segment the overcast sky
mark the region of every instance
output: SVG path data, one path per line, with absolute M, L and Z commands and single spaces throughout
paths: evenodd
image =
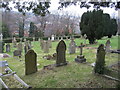
M 51 4 L 49 9 L 51 12 L 52 13 L 57 13 L 55 12 L 63 13 L 65 11 L 66 13 L 66 11 L 72 15 L 79 16 L 80 16 L 85 12 L 88 10 L 85 8 L 80 8 L 80 5 L 75 5 L 77 6 L 73 5 L 66 7 L 68 8 L 63 8 L 63 10 L 59 11 L 61 10 L 57 10 L 57 9 L 59 5 L 58 1 L 59 3 L 59 0 L 51 0 Z M 103 8 L 101 6 L 101 9 L 103 9 L 103 12 L 106 13 L 110 14 L 111 17 L 117 17 L 118 15 L 118 11 L 117 11 L 113 8 Z M 93 9 L 91 6 L 89 10 L 93 10 Z
M 85 8 L 80 8 L 80 5 L 73 5 L 66 7 L 68 8 L 63 8 L 63 10 L 58 10 L 58 6 L 60 6 L 58 2 L 61 0 L 50 0 L 51 2 L 49 10 L 51 13 L 56 14 L 56 13 L 63 14 L 64 12 L 68 12 L 70 15 L 77 16 L 81 17 L 83 13 L 87 11 L 87 9 Z M 118 17 L 118 11 L 117 11 L 113 8 L 102 8 L 101 6 L 101 9 L 103 9 L 103 12 L 106 13 L 110 14 L 111 17 Z M 38 1 L 36 0 L 27 0 L 28 1 Z M 10 6 L 14 7 L 12 3 L 11 2 Z M 93 10 L 93 9 L 91 6 L 89 10 Z M 26 1 L 26 0 L 22 0 L 22 1 Z M 115 1 L 117 0 L 113 0 Z M 15 10 L 14 8 L 13 10 Z M 65 1 L 66 0 L 64 0 L 64 1 Z M 89 1 L 90 0 L 88 0 L 88 1 Z

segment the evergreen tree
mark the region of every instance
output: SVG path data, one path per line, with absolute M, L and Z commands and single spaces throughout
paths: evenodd
M 3 38 L 9 38 L 10 37 L 9 30 L 9 29 L 6 24 L 3 23 L 2 26 L 2 30 Z
M 35 27 L 33 22 L 30 23 L 29 35 L 30 37 L 34 37 L 35 35 Z
M 20 39 L 22 37 L 24 37 L 24 19 L 23 22 L 19 22 L 19 35 Z
M 81 34 L 83 35 L 86 34 L 90 44 L 93 44 L 94 43 L 96 39 L 100 39 L 104 36 L 112 37 L 110 36 L 115 35 L 116 35 L 117 31 L 117 23 L 115 19 L 111 19 L 109 14 L 104 14 L 102 10 L 93 10 L 92 12 L 90 11 L 87 12 L 82 15 L 80 25 Z

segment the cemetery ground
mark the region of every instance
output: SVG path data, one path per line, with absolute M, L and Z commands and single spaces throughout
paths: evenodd
M 67 46 L 66 56 L 66 60 L 69 62 L 68 65 L 59 67 L 55 67 L 48 70 L 49 69 L 43 69 L 44 66 L 57 63 L 54 61 L 56 60 L 46 60 L 46 59 L 42 57 L 49 54 L 49 55 L 53 55 L 51 54 L 56 53 L 56 47 L 59 41 L 56 41 L 52 42 L 52 48 L 50 48 L 49 53 L 44 53 L 43 50 L 41 50 L 39 41 L 35 41 L 31 44 L 35 47 L 31 48 L 37 53 L 37 60 L 38 68 L 38 72 L 34 73 L 30 75 L 25 75 L 25 62 L 24 52 L 22 53 L 22 57 L 20 58 L 16 57 L 4 58 L 1 60 L 7 60 L 8 64 L 12 70 L 16 72 L 18 76 L 26 82 L 26 83 L 34 88 L 115 88 L 118 82 L 114 80 L 109 79 L 93 73 L 93 68 L 90 64 L 95 62 L 96 60 L 96 55 L 97 49 L 94 48 L 96 48 L 101 44 L 105 44 L 108 39 L 108 38 L 105 37 L 100 40 L 96 40 L 99 42 L 97 44 L 91 45 L 88 44 L 88 39 L 86 42 L 87 46 L 83 48 L 83 54 L 87 60 L 86 61 L 88 62 L 84 63 L 76 63 L 74 60 L 79 53 L 79 49 L 77 47 L 76 53 L 74 54 L 69 54 L 68 51 L 68 46 L 70 42 L 70 40 L 64 40 Z M 109 66 L 113 64 L 118 62 L 118 55 L 120 54 L 112 53 L 106 53 L 105 59 L 106 65 L 107 66 Z M 110 38 L 111 44 L 111 49 L 118 49 L 118 38 L 117 36 Z M 13 88 L 18 88 L 15 86 L 19 85 L 16 83 L 12 83 L 13 78 L 9 78 L 9 80 L 3 78 L 3 79 L 8 86 L 8 87 Z M 77 45 L 78 46 L 79 46 L 81 42 L 84 42 L 84 39 L 80 38 L 76 38 L 75 41 Z M 110 75 L 116 78 L 117 78 L 118 73 L 114 72 L 111 73 L 109 72 Z M 13 52 L 14 48 L 12 48 L 11 52 L 7 53 L 12 56 L 13 56 Z M 118 68 L 114 68 L 114 69 L 118 70 Z M 19 87 L 20 89 L 20 86 Z

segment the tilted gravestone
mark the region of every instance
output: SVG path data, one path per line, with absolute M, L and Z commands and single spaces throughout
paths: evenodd
M 52 48 L 52 44 L 51 40 L 48 40 L 49 48 Z
M 10 44 L 8 42 L 6 45 L 6 52 L 10 52 Z
M 16 50 L 13 52 L 13 56 L 17 56 L 21 57 L 21 55 L 22 55 L 20 50 Z
M 26 53 L 25 58 L 25 75 L 27 75 L 37 72 L 37 54 L 32 50 L 30 50 Z
M 17 42 L 15 36 L 12 41 L 14 49 L 15 48 L 17 47 Z
M 44 53 L 49 53 L 49 42 L 48 41 L 44 41 L 44 46 L 43 47 Z
M 67 65 L 66 58 L 66 45 L 64 41 L 62 39 L 58 44 L 57 48 L 56 49 L 57 55 L 56 66 L 60 66 Z
M 19 51 L 20 49 L 21 53 L 23 50 L 23 46 L 21 41 L 20 43 L 18 43 L 17 47 Z
M 109 39 L 108 41 L 107 39 L 105 48 L 106 52 L 110 52 L 110 43 L 111 43 Z
M 104 72 L 105 61 L 105 57 L 106 51 L 105 53 L 104 45 L 102 44 L 98 47 L 97 52 L 96 59 L 95 68 L 94 69 L 95 73 L 103 74 Z
M 76 44 L 74 40 L 72 39 L 69 45 L 69 52 L 70 54 L 74 54 L 76 51 Z

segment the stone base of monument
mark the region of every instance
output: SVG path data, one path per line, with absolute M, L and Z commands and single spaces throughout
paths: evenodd
M 67 65 L 68 63 L 69 62 L 64 62 L 66 63 L 55 64 L 56 67 L 63 66 Z
M 86 57 L 85 59 L 83 55 L 78 55 L 76 59 L 75 57 L 75 62 L 81 63 L 86 62 Z

